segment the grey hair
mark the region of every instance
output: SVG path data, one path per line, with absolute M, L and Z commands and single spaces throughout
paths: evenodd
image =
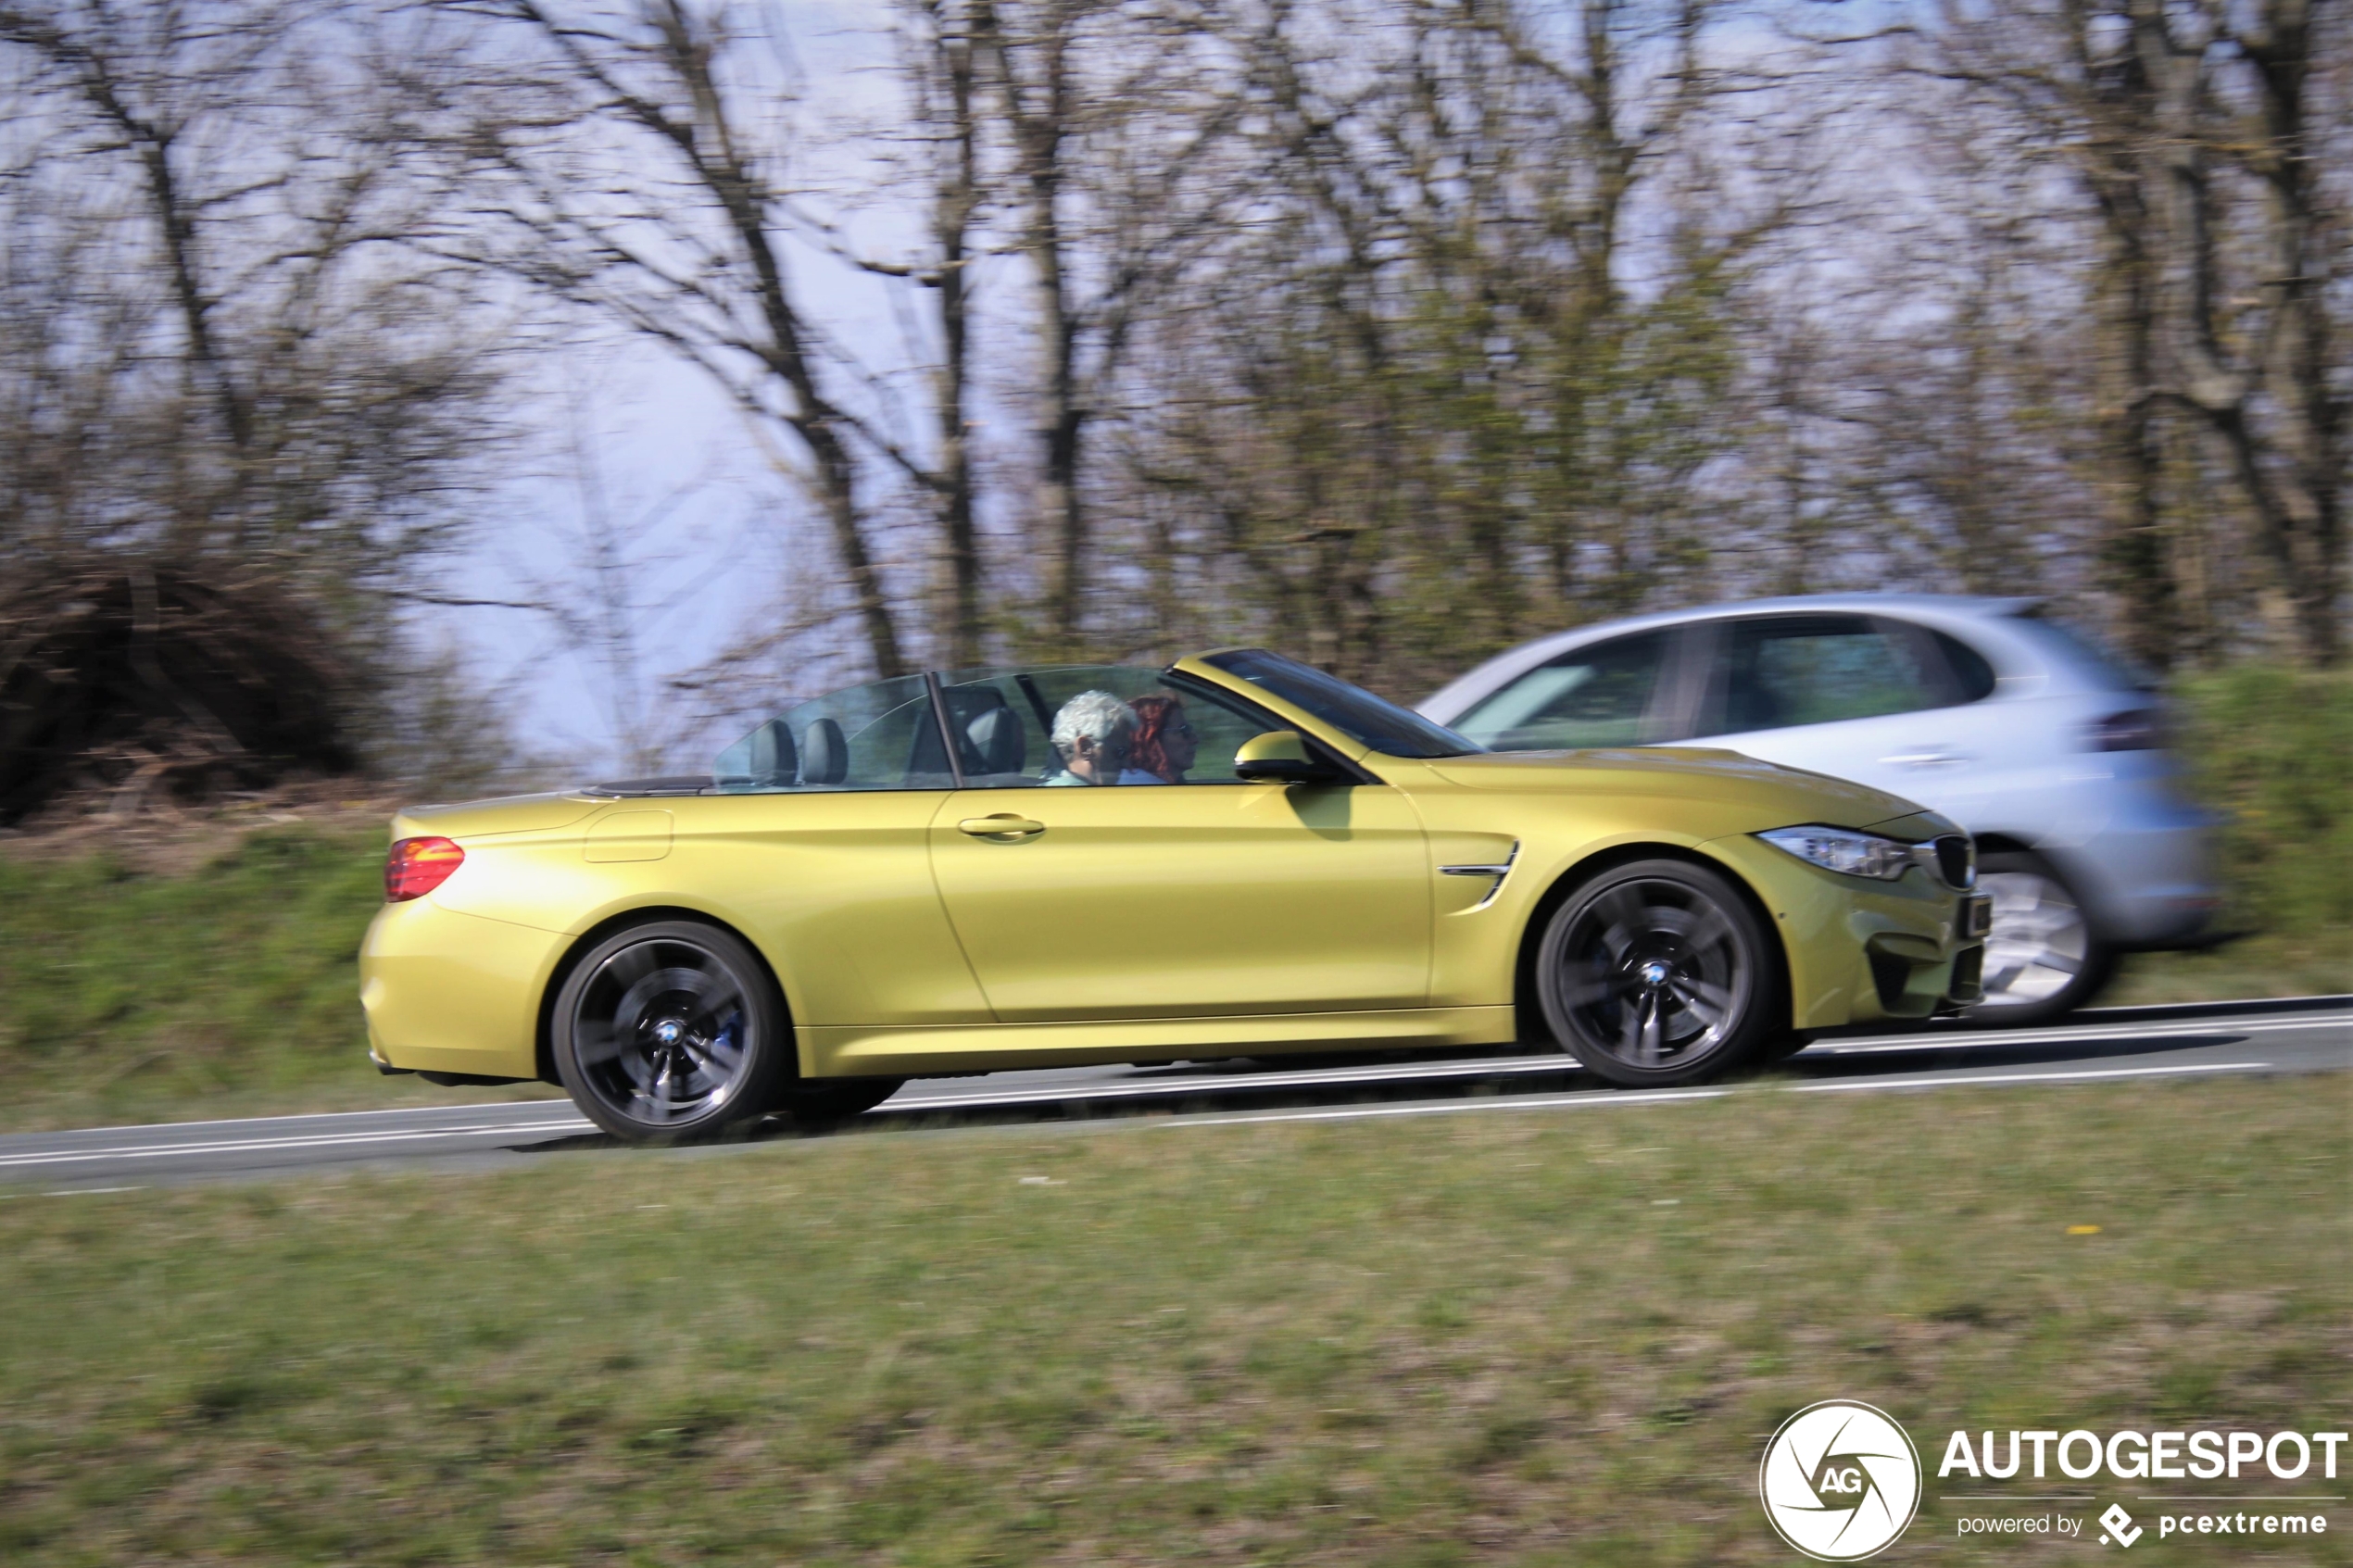
M 1066 759 L 1082 736 L 1101 746 L 1123 729 L 1132 729 L 1136 721 L 1134 712 L 1120 697 L 1102 690 L 1090 690 L 1080 693 L 1063 705 L 1055 717 L 1051 736 L 1052 744 Z

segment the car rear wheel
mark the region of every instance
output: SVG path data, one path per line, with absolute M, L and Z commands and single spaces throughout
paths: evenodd
M 1777 971 L 1770 966 L 1764 935 L 1741 897 L 1723 875 L 1685 862 L 1661 859 L 1630 863 L 1601 873 L 1573 893 L 1552 916 L 1539 950 L 1537 981 L 1543 1014 L 1556 1039 L 1587 1068 L 1612 1084 L 1634 1087 L 1672 1086 L 1712 1076 L 1751 1060 L 1776 1033 Z
M 747 1125 L 776 1104 L 791 1076 L 792 1042 L 781 997 L 749 947 L 729 933 L 699 922 L 675 921 L 643 923 L 612 935 L 585 954 L 565 980 L 552 1010 L 552 1047 L 558 1075 L 582 1110 L 605 1131 L 635 1144 L 666 1145 L 719 1137 Z
M 1983 998 L 1967 1010 L 1969 1020 L 1984 1025 L 2022 1026 L 2050 1022 L 2089 1002 L 2113 974 L 2115 952 L 2096 936 L 2079 897 L 2047 859 L 2027 851 L 1993 851 L 1980 855 L 1978 887 L 1992 899 L 1991 923 L 1983 955 Z

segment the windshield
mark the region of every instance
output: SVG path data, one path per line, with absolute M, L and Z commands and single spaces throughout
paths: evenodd
M 1205 662 L 1263 689 L 1328 723 L 1377 752 L 1399 758 L 1423 759 L 1475 754 L 1486 749 L 1466 737 L 1323 671 L 1265 650 L 1250 649 L 1210 656 Z

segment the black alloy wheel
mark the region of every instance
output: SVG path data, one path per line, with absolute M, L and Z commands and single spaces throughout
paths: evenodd
M 1663 859 L 1629 863 L 1602 872 L 1573 893 L 1554 913 L 1540 947 L 1536 980 L 1546 1022 L 1562 1046 L 1599 1077 L 1623 1087 L 1655 1087 L 1688 1084 L 1733 1069 L 1755 1058 L 1788 1022 L 1775 1016 L 1780 986 L 1758 922 L 1724 875 L 1687 862 Z
M 745 1127 L 775 1106 L 792 1079 L 794 1045 L 781 997 L 762 966 L 743 941 L 711 925 L 668 920 L 633 926 L 610 936 L 583 957 L 565 980 L 553 1008 L 553 1053 L 560 1078 L 582 1110 L 605 1131 L 635 1144 L 669 1145 L 722 1136 Z

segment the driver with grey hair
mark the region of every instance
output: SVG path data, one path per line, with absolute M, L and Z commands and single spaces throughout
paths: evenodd
M 1088 690 L 1069 699 L 1057 713 L 1050 734 L 1056 756 L 1043 783 L 1047 786 L 1115 785 L 1131 752 L 1136 714 L 1121 698 L 1101 690 Z

